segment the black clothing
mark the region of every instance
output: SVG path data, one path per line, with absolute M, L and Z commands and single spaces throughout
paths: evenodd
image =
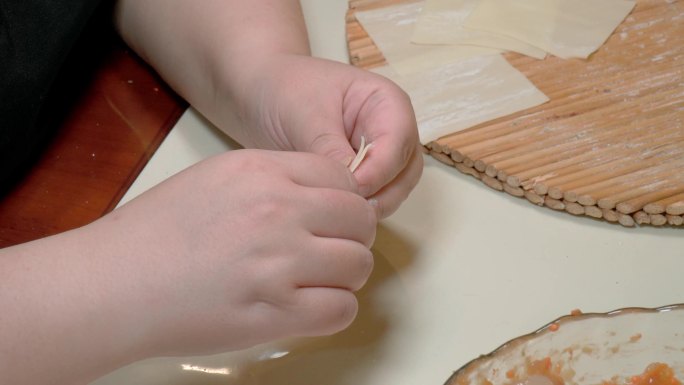
M 59 94 L 50 95 L 51 87 L 63 77 L 69 77 L 66 62 L 79 62 L 79 57 L 69 57 L 86 28 L 91 28 L 88 23 L 111 27 L 110 18 L 96 20 L 92 17 L 102 11 L 97 0 L 0 0 L 0 187 L 0 195 L 13 182 L 17 180 L 36 157 L 57 126 L 59 118 L 60 102 L 63 108 L 65 96 L 61 87 Z M 88 39 L 94 39 L 94 34 L 89 34 Z

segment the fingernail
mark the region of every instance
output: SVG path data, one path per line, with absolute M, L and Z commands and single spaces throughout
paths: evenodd
M 372 207 L 377 208 L 379 204 L 378 200 L 374 198 L 369 198 L 371 199 L 367 199 L 368 202 Z

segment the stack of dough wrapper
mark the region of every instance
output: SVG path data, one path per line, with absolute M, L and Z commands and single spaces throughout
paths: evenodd
M 398 83 L 411 97 L 417 117 L 421 143 L 426 144 L 443 136 L 544 103 L 549 99 L 521 73 L 507 62 L 501 54 L 505 52 L 515 52 L 542 60 L 549 54 L 565 59 L 578 60 L 586 59 L 599 48 L 635 5 L 634 1 L 618 0 L 427 0 L 355 13 L 356 17 L 384 56 L 388 64 L 372 70 Z

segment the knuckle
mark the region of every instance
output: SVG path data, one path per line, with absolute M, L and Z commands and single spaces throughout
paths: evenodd
M 230 175 L 237 174 L 258 178 L 262 176 L 272 174 L 279 164 L 273 160 L 272 154 L 268 151 L 260 150 L 243 149 L 243 150 L 230 151 L 214 157 L 216 169 L 212 170 L 217 178 Z M 262 178 L 267 181 L 269 178 Z
M 311 152 L 316 152 L 316 149 L 320 149 L 319 154 L 327 156 L 334 155 L 338 149 L 336 145 L 335 145 L 339 139 L 338 135 L 332 132 L 323 132 L 317 134 L 311 141 L 307 150 Z

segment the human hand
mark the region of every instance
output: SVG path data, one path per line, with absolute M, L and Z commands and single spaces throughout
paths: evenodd
M 422 172 L 422 156 L 420 152 L 415 118 L 408 96 L 392 82 L 378 75 L 346 65 L 302 55 L 280 54 L 263 61 L 264 65 L 251 70 L 252 78 L 247 76 L 242 86 L 243 94 L 238 96 L 238 109 L 246 122 L 247 130 L 239 133 L 230 132 L 245 146 L 270 149 L 291 150 L 318 153 L 346 165 L 353 157 L 362 136 L 373 145 L 364 161 L 355 173 L 361 194 L 374 204 L 379 217 L 383 218 L 393 213 L 416 185 Z M 228 97 L 219 93 L 219 102 Z
M 353 292 L 364 284 L 372 270 L 373 259 L 369 248 L 375 237 L 376 215 L 368 202 L 357 194 L 357 185 L 352 175 L 343 165 L 318 155 L 241 149 L 204 161 L 171 178 L 90 226 L 89 231 L 96 231 L 99 247 L 118 250 L 111 280 L 120 279 L 134 294 L 138 333 L 145 334 L 146 356 L 201 354 L 237 349 L 283 337 L 331 334 L 345 328 L 355 317 L 358 306 Z
M 381 219 L 394 212 L 416 184 L 422 172 L 422 162 L 415 117 L 408 96 L 396 85 L 384 77 L 344 64 L 311 57 L 300 2 L 296 0 L 210 1 L 199 7 L 192 1 L 174 1 L 171 7 L 165 0 L 117 0 L 117 25 L 122 35 L 131 47 L 154 67 L 171 86 L 212 122 L 246 147 L 318 153 L 343 163 L 352 159 L 363 135 L 373 146 L 366 159 L 355 173 L 361 194 L 375 204 L 378 215 Z M 235 109 L 246 123 L 245 129 L 233 124 Z

